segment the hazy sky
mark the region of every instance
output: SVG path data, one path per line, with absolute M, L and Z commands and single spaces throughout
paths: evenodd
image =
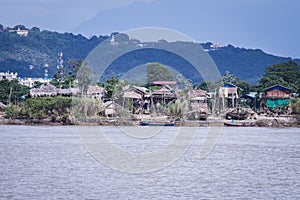
M 295 57 L 300 58 L 300 38 L 299 33 L 300 5 L 300 1 L 296 0 L 62 0 L 0 0 L 0 23 L 6 26 L 13 26 L 19 24 L 23 24 L 30 28 L 34 26 L 44 29 L 65 32 L 71 31 L 89 36 L 93 34 L 97 35 L 102 34 L 108 35 L 112 32 L 117 31 L 125 31 L 132 28 L 140 28 L 146 26 L 153 26 L 173 29 L 189 36 L 198 41 L 203 42 L 209 41 L 249 48 L 259 48 L 269 53 L 276 55 Z

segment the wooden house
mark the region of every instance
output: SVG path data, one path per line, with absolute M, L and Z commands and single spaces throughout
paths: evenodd
M 166 105 L 172 102 L 176 102 L 175 101 L 177 98 L 177 96 L 174 89 L 173 89 L 168 85 L 163 85 L 159 90 L 155 90 L 150 94 L 151 98 L 151 104 L 155 105 L 153 104 L 159 103 L 165 105 Z
M 116 116 L 116 115 L 118 111 L 118 109 L 121 109 L 121 107 L 117 104 L 111 101 L 108 101 L 104 103 L 100 110 L 99 114 L 107 117 L 112 117 Z
M 145 111 L 146 110 L 148 110 L 150 102 L 146 96 L 147 92 L 147 88 L 141 87 L 131 87 L 124 92 L 123 97 L 124 101 L 123 102 L 123 107 L 127 106 L 132 112 L 134 114 L 138 114 Z
M 237 105 L 239 96 L 238 95 L 238 87 L 233 84 L 229 83 L 227 83 L 223 85 L 225 86 L 219 88 L 219 98 L 223 99 L 222 100 L 223 111 L 224 109 L 225 111 L 225 99 L 227 99 L 227 107 L 230 107 L 235 108 Z
M 100 99 L 101 101 L 102 97 L 104 97 L 106 93 L 106 92 L 105 88 L 101 87 L 97 85 L 89 85 L 88 89 L 87 90 L 87 96 L 94 97 L 92 98 Z
M 208 111 L 207 96 L 207 92 L 203 90 L 192 90 L 188 92 L 188 96 L 189 110 L 188 114 L 189 118 L 194 119 L 206 119 L 208 115 Z
M 266 100 L 266 104 L 267 108 L 272 109 L 282 108 L 286 108 L 290 103 L 291 91 L 289 88 L 279 85 L 275 85 L 265 89 L 265 91 L 266 97 L 265 95 Z

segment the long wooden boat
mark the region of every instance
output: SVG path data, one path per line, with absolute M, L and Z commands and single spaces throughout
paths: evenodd
M 239 127 L 251 127 L 255 126 L 255 123 L 245 122 L 241 123 L 237 122 L 224 122 L 225 127 L 226 126 Z
M 142 126 L 175 126 L 175 123 L 151 123 L 143 121 L 141 121 L 140 124 Z
M 245 124 L 243 123 L 237 123 L 233 122 L 235 123 L 231 122 L 224 122 L 225 127 L 226 126 L 230 126 L 237 127 L 245 126 Z

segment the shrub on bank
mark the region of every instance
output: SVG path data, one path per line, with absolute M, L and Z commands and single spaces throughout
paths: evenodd
M 291 104 L 292 112 L 293 114 L 300 115 L 300 98 L 292 98 L 291 100 Z

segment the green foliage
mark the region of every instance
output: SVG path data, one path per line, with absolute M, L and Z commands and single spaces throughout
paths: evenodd
M 300 87 L 300 66 L 296 63 L 292 61 L 288 61 L 290 62 L 286 62 L 278 64 L 277 64 L 267 67 L 265 71 L 265 75 L 260 79 L 257 86 L 256 85 L 257 90 L 262 90 L 268 87 L 279 84 L 289 88 L 294 92 L 298 92 Z
M 167 109 L 167 114 L 171 116 L 171 117 L 175 117 L 182 118 L 185 116 L 188 109 L 187 106 L 188 104 L 186 100 L 176 100 L 174 104 L 169 105 Z
M 57 52 L 63 52 L 65 60 L 70 58 L 79 59 L 84 59 L 88 54 L 92 50 L 104 40 L 108 38 L 108 36 L 104 36 L 87 38 L 81 35 L 75 35 L 71 33 L 62 33 L 47 31 L 40 31 L 38 27 L 34 27 L 28 31 L 30 32 L 27 37 L 21 37 L 15 33 L 9 33 L 8 31 L 0 32 L 0 63 L 2 70 L 17 71 L 21 77 L 43 77 L 44 73 L 44 69 L 40 67 L 35 68 L 31 71 L 27 65 L 42 66 L 46 63 L 49 64 L 49 75 L 52 76 L 57 72 Z M 23 29 L 27 28 L 23 26 L 19 26 Z
M 105 83 L 103 84 L 107 92 L 107 97 L 111 98 L 116 88 L 119 83 L 119 81 L 120 81 L 118 77 L 113 76 L 113 77 L 110 78 L 112 79 L 107 79 Z
M 18 117 L 20 112 L 20 108 L 18 106 L 12 105 L 14 106 L 9 106 L 5 108 L 5 115 L 6 115 L 5 117 L 7 118 L 14 119 Z
M 265 68 L 272 65 L 285 62 L 288 62 L 291 58 L 275 56 L 266 53 L 259 49 L 248 49 L 235 47 L 231 45 L 227 46 L 215 51 L 208 51 L 209 54 L 216 64 L 221 74 L 224 74 L 227 70 L 234 74 L 241 79 L 246 81 L 252 84 L 254 84 L 263 76 Z M 205 48 L 209 48 L 211 43 L 208 43 Z M 295 62 L 300 63 L 298 58 Z
M 39 81 L 35 81 L 33 87 L 34 88 L 38 88 L 44 83 L 42 83 Z
M 20 116 L 23 117 L 33 119 L 42 119 L 49 118 L 49 117 L 54 119 L 54 121 L 57 121 L 57 118 L 60 118 L 68 114 L 69 114 L 71 105 L 71 99 L 72 98 L 68 97 L 56 96 L 58 97 L 45 97 L 33 98 L 27 99 L 23 106 L 21 110 Z
M 77 77 L 78 71 L 80 70 L 81 66 L 83 66 L 83 68 L 87 68 L 86 64 L 81 61 L 83 60 L 69 60 L 68 63 L 68 65 L 64 67 L 61 67 L 58 72 L 54 74 L 53 79 L 50 83 L 55 86 L 55 87 L 64 89 L 67 88 L 74 88 L 75 86 L 75 80 Z M 81 73 L 85 73 L 80 71 L 79 76 L 80 75 L 83 75 Z M 82 70 L 86 70 L 88 71 L 90 69 L 81 69 Z M 91 76 L 87 74 L 85 77 Z
M 19 84 L 18 80 L 16 79 L 10 81 L 6 79 L 1 81 L 0 82 L 0 102 L 2 102 L 5 104 L 9 104 L 11 103 L 16 104 L 21 101 L 21 97 L 29 93 L 29 87 Z
M 295 114 L 300 115 L 300 98 L 293 98 L 291 99 L 291 103 L 292 113 Z
M 174 77 L 171 70 L 168 68 L 164 66 L 159 63 L 155 62 L 156 63 L 148 63 L 146 67 L 147 67 L 147 81 L 150 85 L 151 84 L 155 81 L 170 81 L 174 80 Z
M 72 102 L 71 103 L 72 107 L 71 110 L 71 114 L 74 119 L 73 120 L 74 123 L 87 122 L 91 119 L 93 119 L 98 116 L 98 114 L 100 110 L 100 104 L 99 100 L 92 98 L 88 98 L 82 97 L 84 98 L 72 98 Z
M 79 88 L 81 92 L 81 94 L 87 94 L 88 86 L 92 83 L 92 79 L 91 70 L 87 65 L 86 63 L 83 63 L 80 67 L 77 73 L 78 85 Z

